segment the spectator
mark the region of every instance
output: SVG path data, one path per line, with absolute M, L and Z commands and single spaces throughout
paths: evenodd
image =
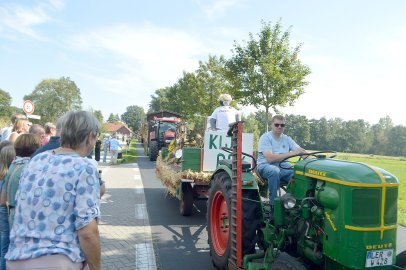
M 8 127 L 2 129 L 2 132 L 1 141 L 5 141 L 10 139 L 9 138 L 12 132 L 12 130 L 16 121 L 19 119 L 26 119 L 25 115 L 21 114 L 13 114 L 11 117 L 11 125 Z
M 112 164 L 116 164 L 117 162 L 117 158 L 120 145 L 118 139 L 117 141 L 116 136 L 115 133 L 109 141 L 111 157 L 111 162 Z
M 107 153 L 109 150 L 110 146 L 109 142 L 110 140 L 109 135 L 105 135 L 105 136 L 103 140 L 103 163 L 106 163 Z
M 45 136 L 45 130 L 41 125 L 37 124 L 34 124 L 30 126 L 29 131 L 30 134 L 33 134 L 39 137 L 41 142 L 41 145 L 43 145 L 42 142 Z
M 10 234 L 10 245 L 6 256 L 8 269 L 82 269 L 88 266 L 92 270 L 101 270 L 101 262 L 100 239 L 98 228 L 98 221 L 100 217 L 99 188 L 97 170 L 93 164 L 85 157 L 91 152 L 100 133 L 100 123 L 91 113 L 83 111 L 70 111 L 63 117 L 61 135 L 61 147 L 53 150 L 44 152 L 35 156 L 29 163 L 20 180 L 20 188 L 17 194 L 17 207 L 15 215 L 15 221 Z
M 230 106 L 230 104 L 232 100 L 231 96 L 228 94 L 222 94 L 219 98 L 220 105 L 221 106 L 216 108 L 210 117 L 210 127 L 213 131 L 220 130 L 226 130 L 226 132 L 229 128 L 229 124 L 240 120 L 240 116 L 238 111 L 234 108 Z
M 16 155 L 16 159 L 12 163 L 5 178 L 4 187 L 1 194 L 1 201 L 3 202 L 7 201 L 8 206 L 9 210 L 9 217 L 10 229 L 13 225 L 16 202 L 15 198 L 16 194 L 18 188 L 21 175 L 31 156 L 35 151 L 41 144 L 39 137 L 33 134 L 21 134 L 17 139 L 14 144 Z
M 45 135 L 42 140 L 42 145 L 46 145 L 49 141 L 51 137 L 56 136 L 56 127 L 53 123 L 49 122 L 46 122 L 44 126 L 45 131 Z
M 60 147 L 60 137 L 62 125 L 62 117 L 61 117 L 57 120 L 56 125 L 55 132 L 54 136 L 51 136 L 48 143 L 37 149 L 35 152 L 32 156 L 33 157 L 40 153 L 41 153 L 48 150 L 52 150 Z
M 15 142 L 19 135 L 27 133 L 29 132 L 30 125 L 31 125 L 29 121 L 25 119 L 17 119 L 14 125 L 11 133 L 8 140 L 13 143 Z
M 0 257 L 1 255 L 0 262 L 0 269 L 6 269 L 5 256 L 8 250 L 9 242 L 9 233 L 10 231 L 8 217 L 8 210 L 6 202 L 0 203 Z M 5 142 L 0 143 L 0 194 L 3 187 L 5 175 L 7 174 L 9 167 L 16 155 L 15 150 L 13 144 L 7 141 L 3 141 Z

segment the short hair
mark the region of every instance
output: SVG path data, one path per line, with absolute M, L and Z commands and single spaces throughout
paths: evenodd
M 272 123 L 273 123 L 275 119 L 282 121 L 285 121 L 285 117 L 281 115 L 277 115 L 279 114 L 275 115 L 272 117 Z
M 28 123 L 29 123 L 29 121 L 25 119 L 17 119 L 14 124 L 12 131 L 14 132 L 21 133 L 25 124 Z
M 15 120 L 22 119 L 26 119 L 26 116 L 22 114 L 16 113 L 12 115 L 10 119 L 12 124 L 15 125 L 13 124 L 17 121 Z
M 55 129 L 56 131 L 56 126 L 52 123 L 51 122 L 47 122 L 47 124 L 46 122 L 44 126 L 45 132 L 46 134 L 50 134 L 51 133 L 51 129 Z
M 8 171 L 8 169 L 10 165 L 14 159 L 16 155 L 15 149 L 13 145 L 7 145 L 0 150 L 0 179 L 3 180 Z
M 219 97 L 219 101 L 224 102 L 222 103 L 226 106 L 230 105 L 231 101 L 232 101 L 232 99 L 231 95 L 227 94 L 221 94 Z
M 29 157 L 41 146 L 41 142 L 40 137 L 34 134 L 26 133 L 28 134 L 23 134 L 19 135 L 14 143 L 15 153 L 16 151 L 16 156 L 23 157 Z
M 37 135 L 41 135 L 39 134 L 43 132 L 41 132 L 42 130 L 45 134 L 45 131 L 43 127 L 41 125 L 37 124 L 34 124 L 30 127 L 29 132 L 29 133 Z
M 76 149 L 84 145 L 86 141 L 87 136 L 91 133 L 95 137 L 100 134 L 101 128 L 100 122 L 89 112 L 85 111 L 69 111 L 63 116 L 61 134 L 61 146 Z
M 7 140 L 0 142 L 0 152 L 2 148 L 8 146 L 13 146 L 13 143 L 8 140 Z

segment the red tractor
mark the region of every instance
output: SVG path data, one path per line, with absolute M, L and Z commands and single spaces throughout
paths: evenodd
M 156 161 L 160 150 L 164 147 L 168 146 L 171 141 L 175 139 L 175 134 L 177 125 L 182 119 L 175 117 L 156 117 L 149 122 L 148 145 L 148 149 L 150 161 Z

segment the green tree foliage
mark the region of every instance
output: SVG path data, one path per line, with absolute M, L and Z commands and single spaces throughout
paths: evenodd
M 0 90 L 0 118 L 4 120 L 4 122 L 8 124 L 8 123 L 10 120 L 10 116 L 15 113 L 23 113 L 22 109 L 14 106 L 11 106 L 12 99 L 10 93 L 1 89 Z
M 139 106 L 133 105 L 132 106 L 128 106 L 125 113 L 121 115 L 121 117 L 122 121 L 128 125 L 133 131 L 134 132 L 139 132 L 139 131 L 141 124 L 145 117 L 145 113 L 143 108 Z
M 290 136 L 295 139 L 296 142 L 303 147 L 311 142 L 310 141 L 310 127 L 308 119 L 304 116 L 298 115 L 287 115 L 286 118 L 286 123 L 285 132 Z
M 99 110 L 96 110 L 92 111 L 92 112 L 96 119 L 98 119 L 101 125 L 104 123 L 104 118 L 102 112 Z
M 35 105 L 35 114 L 41 116 L 41 123 L 49 122 L 53 122 L 55 123 L 59 116 L 70 110 L 80 110 L 82 105 L 82 101 L 80 89 L 77 86 L 69 77 L 62 77 L 59 79 L 49 79 L 43 80 L 37 85 L 32 93 L 24 96 L 24 99 L 29 99 L 33 101 Z
M 111 114 L 109 116 L 107 122 L 112 123 L 116 123 L 120 121 L 120 119 L 118 115 L 118 114 L 109 113 Z
M 261 31 L 258 35 L 258 39 L 255 39 L 252 33 L 249 34 L 249 40 L 244 47 L 235 42 L 232 58 L 226 63 L 227 76 L 232 84 L 236 98 L 240 98 L 243 105 L 252 105 L 258 108 L 264 106 L 267 118 L 271 107 L 277 113 L 279 106 L 293 105 L 296 99 L 304 92 L 304 87 L 309 83 L 304 79 L 311 72 L 308 66 L 302 64 L 298 57 L 301 48 L 301 44 L 292 49 L 290 46 L 290 29 L 283 32 L 280 21 L 273 26 L 269 23 L 263 22 Z M 268 131 L 268 124 L 266 128 Z

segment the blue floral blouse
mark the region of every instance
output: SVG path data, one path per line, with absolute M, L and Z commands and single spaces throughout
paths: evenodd
M 74 262 L 83 262 L 85 258 L 79 244 L 79 240 L 77 231 L 84 227 L 94 219 L 99 220 L 100 216 L 99 202 L 100 198 L 100 188 L 97 175 L 97 168 L 86 159 L 77 155 L 53 154 L 50 150 L 34 156 L 22 172 L 19 188 L 16 195 L 16 208 L 14 224 L 10 234 L 10 244 L 6 259 L 11 260 L 21 260 L 54 254 L 63 254 L 67 256 Z

